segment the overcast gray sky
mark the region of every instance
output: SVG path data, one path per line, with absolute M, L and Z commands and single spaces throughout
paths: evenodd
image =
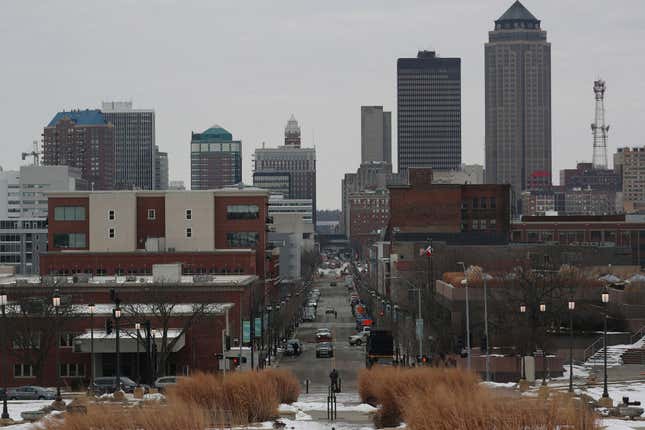
M 51 1 L 3 0 L 0 16 L 0 122 L 1 166 L 6 169 L 20 166 L 20 152 L 28 150 L 58 109 L 99 107 L 102 100 L 132 100 L 137 108 L 155 108 L 157 144 L 170 155 L 170 179 L 190 180 L 189 144 L 191 131 L 202 131 L 217 122 L 243 141 L 243 173 L 245 182 L 251 183 L 252 151 L 264 141 L 270 146 L 282 145 L 284 125 L 292 112 L 302 125 L 304 146 L 316 145 L 318 161 L 318 208 L 340 208 L 340 180 L 345 172 L 356 170 L 360 162 L 360 105 L 383 105 L 396 115 L 396 58 L 415 56 L 418 49 L 434 49 L 443 57 L 462 57 L 462 153 L 466 163 L 484 163 L 483 45 L 494 22 L 514 1 L 510 0 L 424 0 L 420 1 L 334 0 L 319 1 L 295 0 L 219 1 L 67 0 Z M 593 80 L 600 76 L 608 82 L 606 97 L 610 158 L 616 147 L 644 145 L 642 122 L 645 117 L 645 50 L 645 0 L 527 0 L 522 3 L 540 20 L 552 44 L 553 166 L 556 179 L 560 169 L 591 159 L 592 145 L 590 126 L 594 114 Z

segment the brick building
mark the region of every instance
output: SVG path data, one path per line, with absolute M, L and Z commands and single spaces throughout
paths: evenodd
M 86 273 L 92 275 L 150 274 L 154 264 L 181 262 L 185 274 L 253 274 L 263 279 L 272 279 L 277 266 L 272 252 L 266 249 L 268 191 L 250 187 L 246 188 L 228 188 L 206 191 L 125 191 L 103 192 L 66 192 L 49 194 L 49 209 L 48 250 L 41 258 L 41 274 L 63 274 Z
M 8 386 L 29 385 L 55 386 L 58 382 L 56 374 L 56 356 L 59 355 L 61 383 L 65 386 L 82 387 L 89 383 L 92 372 L 91 350 L 92 334 L 94 338 L 94 373 L 95 377 L 115 375 L 116 339 L 114 330 L 110 335 L 106 331 L 106 321 L 113 318 L 112 311 L 115 307 L 110 298 L 110 289 L 114 289 L 121 301 L 122 316 L 119 320 L 121 375 L 136 380 L 137 374 L 147 383 L 157 375 L 187 374 L 195 370 L 215 371 L 221 368 L 217 355 L 223 351 L 222 332 L 228 327 L 232 347 L 249 343 L 248 335 L 243 334 L 242 322 L 258 318 L 265 324 L 259 299 L 262 295 L 262 282 L 254 275 L 217 275 L 208 277 L 182 276 L 176 280 L 158 279 L 152 276 L 128 277 L 90 277 L 22 278 L 7 277 L 0 280 L 1 287 L 8 297 L 7 316 L 9 334 L 13 340 L 8 356 L 9 375 Z M 142 328 L 140 333 L 139 358 L 140 367 L 137 373 L 137 336 L 134 324 L 138 322 L 144 327 L 147 320 L 151 323 L 150 350 L 156 349 L 156 354 L 148 357 L 146 344 L 147 332 Z M 62 299 L 57 318 L 51 303 L 56 290 Z M 262 326 L 255 346 L 264 344 L 267 327 Z M 89 304 L 96 305 L 91 319 Z M 153 365 L 149 366 L 151 356 Z
M 512 223 L 511 241 L 515 243 L 556 243 L 561 246 L 570 245 L 593 247 L 606 247 L 627 248 L 631 249 L 633 264 L 645 264 L 645 216 L 619 214 L 604 216 L 523 216 L 521 221 Z
M 380 236 L 381 231 L 385 229 L 388 223 L 390 210 L 389 205 L 389 195 L 387 190 L 366 190 L 361 192 L 351 193 L 349 196 L 349 219 L 350 221 L 349 238 L 351 246 L 355 249 L 362 255 L 366 255 L 369 244 L 377 240 Z
M 67 112 L 58 112 L 44 129 L 43 136 L 43 165 L 56 166 L 63 165 L 81 169 L 81 177 L 89 184 L 91 189 L 100 190 L 107 190 L 114 189 L 115 183 L 115 139 L 114 128 L 99 110 L 79 110 Z
M 468 185 L 432 184 L 432 169 L 412 168 L 409 172 L 409 185 L 397 185 L 388 187 L 390 195 L 390 215 L 389 230 L 398 233 L 413 233 L 441 237 L 448 240 L 452 238 L 463 242 L 471 239 L 475 241 L 508 242 L 510 216 L 509 185 Z
M 242 141 L 233 139 L 232 134 L 219 125 L 214 125 L 201 133 L 192 133 L 191 138 L 191 190 L 205 190 L 231 186 L 242 182 Z

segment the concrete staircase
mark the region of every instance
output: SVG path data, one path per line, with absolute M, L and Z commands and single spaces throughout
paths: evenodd
M 615 345 L 607 347 L 607 367 L 616 367 L 625 364 L 641 364 L 645 363 L 645 326 L 632 337 L 632 344 Z M 585 367 L 595 367 L 604 365 L 604 348 L 600 348 L 584 362 Z

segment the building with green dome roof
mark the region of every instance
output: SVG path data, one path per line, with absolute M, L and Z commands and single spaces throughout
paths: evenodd
M 242 183 L 242 162 L 241 149 L 242 141 L 234 140 L 231 133 L 219 125 L 214 125 L 201 133 L 192 133 L 191 144 L 191 190 L 198 190 L 215 189 Z

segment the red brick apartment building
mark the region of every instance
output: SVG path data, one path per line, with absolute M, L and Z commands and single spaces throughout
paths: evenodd
M 96 276 L 79 275 L 72 277 L 45 277 L 42 281 L 37 277 L 19 279 L 8 277 L 0 279 L 0 287 L 8 298 L 7 313 L 7 332 L 12 340 L 7 354 L 9 374 L 8 386 L 29 385 L 56 386 L 59 382 L 56 371 L 58 355 L 60 383 L 68 387 L 88 386 L 92 373 L 92 342 L 94 349 L 94 377 L 114 376 L 116 366 L 116 332 L 106 333 L 106 320 L 112 320 L 115 306 L 110 297 L 110 290 L 114 290 L 121 301 L 122 316 L 119 320 L 121 375 L 136 380 L 138 375 L 147 383 L 156 375 L 187 374 L 195 370 L 214 371 L 221 369 L 217 355 L 223 351 L 222 332 L 228 326 L 232 346 L 238 346 L 240 338 L 248 346 L 248 340 L 241 331 L 242 321 L 260 320 L 265 321 L 259 301 L 262 297 L 263 283 L 254 275 L 181 276 L 171 282 L 166 278 L 160 281 L 156 276 Z M 151 361 L 146 351 L 145 321 L 150 321 L 152 337 L 157 353 Z M 57 292 L 61 299 L 58 318 L 52 305 L 52 298 Z M 141 324 L 139 348 L 137 352 L 136 322 Z M 263 337 L 257 332 L 256 336 L 268 341 L 265 327 Z M 94 312 L 90 313 L 89 304 L 95 304 Z M 164 368 L 161 356 L 167 354 Z M 256 346 L 263 343 L 257 338 Z M 227 351 L 227 356 L 236 352 Z
M 272 252 L 266 250 L 268 192 L 257 188 L 224 188 L 219 190 L 196 191 L 143 191 L 65 192 L 49 194 L 48 251 L 41 256 L 41 275 L 56 274 L 67 275 L 78 273 L 97 275 L 143 275 L 152 273 L 152 264 L 181 263 L 185 274 L 254 274 L 263 279 L 273 279 L 278 265 Z

